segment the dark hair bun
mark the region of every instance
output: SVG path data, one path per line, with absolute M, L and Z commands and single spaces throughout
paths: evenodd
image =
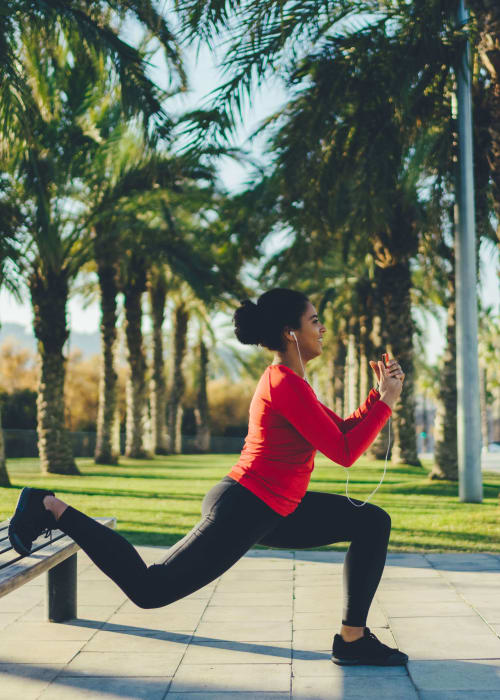
M 300 329 L 302 315 L 306 310 L 309 301 L 304 293 L 284 288 L 275 288 L 259 296 L 257 304 L 247 299 L 241 302 L 233 317 L 236 336 L 241 343 L 261 345 L 271 350 L 284 351 L 285 347 L 283 332 L 286 328 L 291 329 Z
M 261 339 L 260 333 L 259 310 L 256 304 L 248 299 L 246 299 L 240 302 L 240 306 L 236 310 L 233 317 L 236 337 L 242 344 L 259 344 Z

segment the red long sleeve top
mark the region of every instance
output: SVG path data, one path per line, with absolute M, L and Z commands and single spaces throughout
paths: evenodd
M 349 417 L 342 419 L 319 401 L 309 383 L 285 365 L 270 365 L 260 379 L 250 405 L 248 434 L 239 460 L 228 475 L 251 491 L 278 513 L 285 516 L 294 511 L 306 492 L 314 465 L 314 456 L 318 450 L 333 461 L 345 467 L 350 467 L 372 443 L 391 415 L 391 408 L 380 399 L 379 393 L 373 389 L 364 403 Z

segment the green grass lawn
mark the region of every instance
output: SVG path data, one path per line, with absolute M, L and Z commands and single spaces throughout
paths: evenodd
M 135 544 L 167 546 L 183 536 L 198 521 L 202 497 L 235 463 L 237 455 L 180 455 L 156 458 L 152 461 L 130 460 L 122 458 L 120 466 L 97 466 L 89 459 L 77 459 L 82 476 L 41 476 L 37 459 L 14 459 L 7 462 L 13 489 L 0 488 L 0 514 L 3 519 L 11 515 L 21 486 L 30 485 L 54 490 L 63 500 L 93 516 L 117 516 L 118 530 Z M 431 466 L 428 462 L 423 469 L 414 467 L 389 465 L 384 483 L 374 497 L 373 502 L 387 510 L 392 518 L 391 551 L 413 551 L 500 552 L 499 496 L 500 490 L 500 474 L 484 473 L 484 499 L 482 504 L 464 504 L 459 501 L 457 483 L 429 481 L 428 472 Z M 363 499 L 376 487 L 383 470 L 383 463 L 362 459 L 350 470 L 349 496 Z M 318 456 L 310 489 L 345 494 L 345 476 L 344 469 Z M 345 549 L 345 545 L 332 545 L 336 549 Z

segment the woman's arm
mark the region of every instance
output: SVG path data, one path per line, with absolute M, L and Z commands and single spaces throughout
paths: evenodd
M 275 385 L 271 385 L 271 396 L 273 408 L 286 418 L 307 441 L 331 460 L 345 467 L 350 467 L 372 443 L 391 415 L 391 408 L 382 401 L 378 400 L 368 408 L 366 414 L 347 432 L 343 432 L 336 421 L 343 421 L 331 411 L 325 411 L 312 390 L 302 379 L 288 376 L 279 380 Z
M 379 392 L 374 389 L 372 389 L 364 403 L 359 406 L 351 415 L 343 419 L 322 403 L 318 402 L 327 413 L 335 422 L 343 433 L 349 432 L 352 428 L 365 418 L 371 408 L 380 398 Z

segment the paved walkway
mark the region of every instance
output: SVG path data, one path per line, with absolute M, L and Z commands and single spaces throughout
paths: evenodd
M 0 644 L 0 699 L 74 700 L 84 698 L 171 700 L 258 700 L 362 698 L 404 700 L 500 700 L 500 555 L 446 555 L 391 554 L 368 623 L 386 644 L 397 645 L 411 656 L 408 668 L 341 668 L 331 663 L 329 649 L 341 615 L 342 552 L 253 551 L 216 582 L 185 599 L 161 610 L 140 611 L 80 553 L 79 558 L 79 619 L 65 625 L 44 622 L 45 580 L 40 578 L 0 600 L 0 623 L 4 629 Z M 156 548 L 140 548 L 147 561 L 152 562 L 162 553 Z

